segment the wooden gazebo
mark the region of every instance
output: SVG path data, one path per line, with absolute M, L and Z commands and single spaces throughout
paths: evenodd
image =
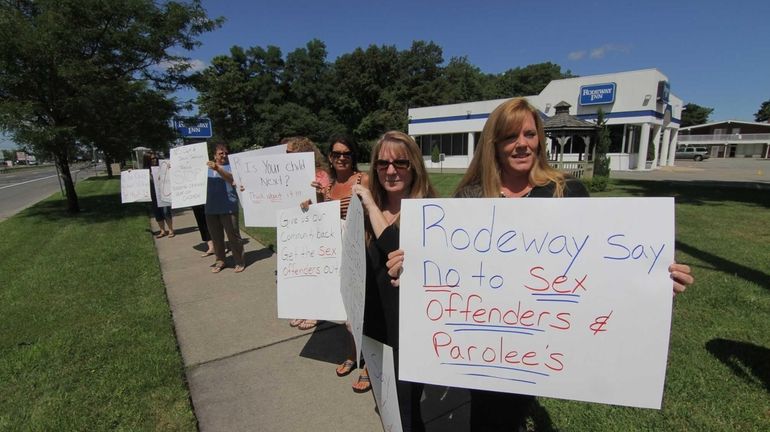
M 593 123 L 581 120 L 569 114 L 570 103 L 562 101 L 555 105 L 555 115 L 544 120 L 544 129 L 547 137 L 551 138 L 553 145 L 551 150 L 556 150 L 556 144 L 559 151 L 550 151 L 550 162 L 552 166 L 567 172 L 578 178 L 591 178 L 593 173 L 593 153 L 596 147 L 591 145 L 592 138 L 596 138 L 599 127 Z M 571 148 L 573 153 L 578 152 L 578 160 L 565 162 L 563 158 L 564 150 L 568 144 Z M 575 138 L 581 138 L 580 142 Z

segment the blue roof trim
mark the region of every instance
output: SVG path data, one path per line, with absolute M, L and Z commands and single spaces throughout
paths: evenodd
M 621 118 L 638 117 L 651 116 L 660 119 L 664 119 L 664 114 L 653 110 L 643 110 L 639 111 L 634 111 L 611 113 L 605 113 L 605 118 Z M 584 114 L 582 115 L 578 115 L 575 117 L 585 120 L 593 120 L 597 119 L 597 114 Z M 671 122 L 674 123 L 679 124 L 682 122 L 678 119 L 672 117 Z
M 428 123 L 450 121 L 468 120 L 479 119 L 487 119 L 490 114 L 488 113 L 484 113 L 482 114 L 476 114 L 453 116 L 440 117 L 421 119 L 410 119 L 408 123 L 411 124 Z M 541 119 L 545 120 L 549 116 L 546 116 L 542 111 L 538 111 L 540 115 Z
M 663 114 L 653 110 L 642 110 L 638 111 L 618 112 L 605 112 L 605 118 L 620 118 L 637 117 L 650 116 L 655 117 L 661 119 L 663 118 Z M 583 114 L 581 115 L 576 115 L 576 117 L 584 120 L 595 119 L 597 118 L 597 114 Z
M 450 121 L 468 120 L 479 119 L 485 119 L 489 117 L 489 112 L 484 114 L 474 114 L 454 116 L 439 117 L 422 119 L 410 119 L 408 124 L 428 123 Z
M 489 113 L 484 113 L 482 114 L 476 114 L 452 116 L 439 117 L 420 119 L 410 119 L 408 123 L 413 124 L 429 123 L 481 119 L 486 119 L 489 117 Z M 651 116 L 662 120 L 665 115 L 653 110 L 642 110 L 640 111 L 616 112 L 605 113 L 605 118 L 621 118 L 638 117 Z M 595 120 L 598 116 L 595 114 L 585 114 L 574 116 L 583 120 Z M 671 118 L 671 122 L 677 124 L 681 123 L 680 119 Z M 540 111 L 540 116 L 544 119 L 549 117 Z

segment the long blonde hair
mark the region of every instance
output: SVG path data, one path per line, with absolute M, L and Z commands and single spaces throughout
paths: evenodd
M 501 170 L 500 163 L 497 158 L 496 145 L 507 137 L 520 133 L 525 117 L 531 115 L 536 125 L 539 143 L 534 164 L 529 173 L 529 182 L 534 186 L 544 186 L 552 182 L 555 184 L 554 196 L 559 197 L 563 196 L 565 181 L 565 174 L 549 166 L 545 149 L 546 141 L 543 123 L 538 111 L 524 98 L 513 98 L 499 105 L 490 115 L 483 128 L 480 139 L 473 158 L 464 176 L 458 185 L 455 193 L 468 186 L 477 185 L 481 187 L 484 197 L 500 197 L 501 189 Z
M 388 131 L 380 138 L 373 148 L 371 154 L 371 161 L 369 175 L 369 187 L 374 201 L 378 208 L 382 209 L 387 199 L 387 195 L 384 188 L 380 182 L 377 173 L 376 162 L 383 144 L 387 142 L 403 145 L 407 152 L 407 156 L 410 162 L 410 168 L 412 176 L 412 183 L 409 190 L 404 198 L 432 198 L 438 196 L 430 181 L 422 156 L 420 149 L 412 137 L 400 131 Z

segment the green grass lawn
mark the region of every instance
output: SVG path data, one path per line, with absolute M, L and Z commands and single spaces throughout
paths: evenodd
M 675 300 L 663 410 L 650 410 L 541 398 L 529 428 L 540 431 L 631 431 L 770 430 L 770 190 L 728 188 L 717 184 L 694 185 L 686 182 L 613 181 L 608 191 L 592 195 L 609 197 L 672 196 L 676 198 L 676 259 L 692 267 L 697 282 Z M 441 196 L 450 196 L 460 179 L 461 174 L 431 174 L 431 180 Z M 275 229 L 248 229 L 249 233 L 266 245 L 275 245 Z
M 155 248 L 150 234 L 146 206 L 141 204 L 120 205 L 119 179 L 109 180 L 99 178 L 81 182 L 77 184 L 82 213 L 74 217 L 67 215 L 58 194 L 0 224 L 0 385 L 0 430 L 74 431 L 79 430 L 196 430 L 196 421 L 189 400 L 181 357 L 178 351 Z
M 171 319 L 144 205 L 120 205 L 117 180 L 98 179 L 78 183 L 83 213 L 74 218 L 63 213 L 60 198 L 49 199 L 0 224 L 0 422 L 0 430 L 195 430 L 196 426 L 184 380 L 183 366 L 175 343 Z M 531 429 L 546 431 L 621 431 L 770 430 L 770 193 L 766 190 L 728 188 L 716 184 L 694 185 L 684 182 L 613 181 L 611 190 L 594 196 L 676 196 L 677 260 L 692 266 L 697 282 L 675 301 L 663 410 L 649 410 L 540 398 Z M 443 197 L 449 195 L 461 176 L 456 174 L 430 175 Z M 275 229 L 248 229 L 264 245 L 275 244 Z

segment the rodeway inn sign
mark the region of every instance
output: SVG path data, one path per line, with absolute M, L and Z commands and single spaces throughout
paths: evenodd
M 603 84 L 589 85 L 580 87 L 580 93 L 579 104 L 583 106 L 588 105 L 608 104 L 614 102 L 616 89 L 616 83 L 605 83 Z
M 208 138 L 212 137 L 212 127 L 211 120 L 207 118 L 175 118 L 173 121 L 173 127 L 183 138 Z

